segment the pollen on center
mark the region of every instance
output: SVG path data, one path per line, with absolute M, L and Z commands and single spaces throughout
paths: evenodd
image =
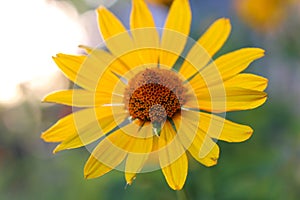
M 182 81 L 175 72 L 170 70 L 155 68 L 150 69 L 146 69 L 136 74 L 133 78 L 129 80 L 129 83 L 125 91 L 124 97 L 125 107 L 129 112 L 130 116 L 134 119 L 138 119 L 142 121 L 150 121 L 153 123 L 160 123 L 165 122 L 166 118 L 170 118 L 174 116 L 177 112 L 180 112 L 181 106 L 185 101 L 186 88 L 184 86 Z

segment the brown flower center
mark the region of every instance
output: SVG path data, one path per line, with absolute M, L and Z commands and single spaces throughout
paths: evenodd
M 128 86 L 125 91 L 125 104 L 126 108 L 129 112 L 130 116 L 134 119 L 139 119 L 143 121 L 150 121 L 154 123 L 161 123 L 165 121 L 167 117 L 171 118 L 175 113 L 179 112 L 182 104 L 184 103 L 185 99 L 186 88 L 184 87 L 182 82 L 175 72 L 168 70 L 155 68 L 153 69 L 147 69 L 135 75 L 129 82 Z

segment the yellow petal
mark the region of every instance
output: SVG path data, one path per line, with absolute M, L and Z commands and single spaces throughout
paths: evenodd
M 93 152 L 91 156 L 92 160 L 92 161 L 96 159 L 102 165 L 104 165 L 110 168 L 116 168 L 125 158 L 130 150 L 131 147 L 133 142 L 134 142 L 134 138 L 129 136 L 120 129 L 119 129 L 101 141 L 100 143 Z M 93 167 L 88 161 L 86 165 L 85 171 L 85 175 L 91 178 L 93 178 L 102 175 L 102 173 L 98 174 L 97 171 L 90 171 Z M 96 162 L 92 163 L 93 164 Z
M 92 109 L 86 109 L 75 112 L 64 117 L 57 121 L 54 125 L 44 132 L 42 133 L 41 138 L 47 142 L 61 142 L 74 135 L 77 135 L 77 128 L 81 129 L 86 125 L 91 123 L 96 120 L 96 117 L 93 117 L 94 113 L 94 109 L 90 108 Z M 80 120 L 78 124 L 76 119 L 80 119 Z
M 190 78 L 194 76 L 197 75 L 199 76 L 198 71 L 200 71 L 211 59 L 210 55 L 208 54 L 204 48 L 197 43 L 196 43 L 189 52 L 187 56 L 185 58 L 184 62 L 180 68 L 179 71 L 180 74 L 187 80 L 192 79 Z
M 227 39 L 231 31 L 231 27 L 229 19 L 223 18 L 216 20 L 202 36 L 192 48 L 189 52 L 184 63 L 183 64 L 180 69 L 180 72 L 184 77 L 189 78 L 198 71 L 202 69 L 210 60 L 214 55 L 223 45 Z
M 109 172 L 114 168 L 110 167 L 109 167 L 102 163 L 97 160 L 94 156 L 90 156 L 87 162 L 86 163 L 84 170 L 84 175 L 86 179 L 94 178 L 99 177 Z
M 124 62 L 128 67 L 132 68 L 138 66 L 142 64 L 141 60 L 139 58 L 138 52 L 134 51 L 135 49 L 134 43 L 132 39 L 128 33 L 126 29 L 116 16 L 104 7 L 97 8 L 99 26 L 103 39 L 105 42 L 107 47 L 112 53 L 116 57 Z
M 97 9 L 98 16 L 98 20 L 99 26 L 103 39 L 106 40 L 112 37 L 122 33 L 127 32 L 126 28 L 123 25 L 116 16 L 104 7 L 103 8 L 102 6 Z M 129 34 L 127 34 L 123 36 L 129 40 L 130 41 L 131 40 Z
M 126 141 L 130 141 L 130 146 L 126 147 L 126 149 L 124 149 L 130 153 L 140 154 L 147 153 L 152 149 L 152 145 L 153 135 L 151 128 L 152 127 L 147 124 L 151 124 L 148 122 L 142 123 L 138 120 L 130 121 L 131 122 L 127 125 L 122 127 L 121 129 L 121 133 L 119 133 L 119 137 Z M 116 110 L 115 113 L 118 114 L 118 110 Z M 140 126 L 143 125 L 143 127 Z
M 231 111 L 246 110 L 253 109 L 260 106 L 265 102 L 267 98 L 267 94 L 264 92 L 240 88 L 228 87 L 230 88 L 226 88 L 226 111 Z M 213 109 L 215 110 L 219 110 L 218 108 L 217 107 Z M 223 107 L 221 105 L 220 109 L 221 109 Z M 222 113 L 223 111 L 220 110 Z
M 244 49 L 237 50 L 226 54 L 218 58 L 212 63 L 207 67 L 203 69 L 200 73 L 201 75 L 209 85 L 211 85 L 216 82 L 220 82 L 220 78 L 224 81 L 230 78 L 246 69 L 249 65 L 251 63 L 255 60 L 264 56 L 264 50 L 257 48 L 242 48 Z M 216 73 L 216 69 L 218 72 L 220 73 Z
M 119 80 L 115 76 L 113 77 L 111 71 L 126 73 L 129 69 L 124 68 L 120 62 L 116 61 L 114 57 L 110 54 L 102 50 L 96 50 L 98 51 L 93 51 L 93 53 L 87 57 L 85 56 L 76 56 L 63 54 L 59 54 L 55 57 L 52 57 L 58 66 L 69 79 L 81 87 L 90 91 L 95 91 L 98 86 L 99 79 L 106 74 L 110 73 L 110 78 L 113 80 Z M 126 69 L 122 71 L 121 69 Z
M 94 75 L 97 75 L 97 81 L 104 76 L 108 76 L 105 74 L 112 74 L 112 72 L 116 73 L 119 75 L 123 75 L 127 73 L 132 68 L 130 68 L 118 58 L 117 57 L 102 49 L 96 48 L 92 48 L 87 46 L 81 45 L 79 45 L 79 47 L 84 49 L 88 54 L 87 58 L 84 62 L 82 68 L 80 72 L 82 73 L 86 72 L 84 70 L 89 68 L 93 69 L 94 73 Z M 116 78 L 114 74 L 114 77 L 111 76 L 108 78 L 112 79 Z
M 61 69 L 65 76 L 73 82 L 82 87 L 86 89 L 90 89 L 94 87 L 95 84 L 87 77 L 85 76 L 79 76 L 78 73 L 80 69 L 86 58 L 86 56 L 77 56 L 62 54 L 57 54 L 57 56 L 52 58 L 60 69 Z M 89 69 L 86 74 L 93 74 L 92 69 Z
M 152 140 L 152 148 L 151 152 L 148 157 L 147 162 L 146 160 L 145 166 L 150 166 L 154 168 L 158 169 L 160 168 L 159 157 L 159 147 L 158 140 L 159 142 L 159 137 L 155 136 L 154 136 L 152 138 L 153 142 Z M 153 136 L 153 131 L 152 134 Z
M 155 23 L 151 13 L 146 4 L 145 1 L 136 0 L 132 0 L 132 10 L 130 18 L 130 25 L 131 29 L 143 28 L 150 27 L 155 27 Z
M 72 90 L 68 90 L 58 91 L 50 94 L 45 97 L 44 96 L 43 102 L 49 102 L 67 105 L 69 106 L 82 107 L 92 107 L 99 106 L 104 104 L 121 103 L 122 103 L 122 96 L 111 94 L 113 93 L 105 92 L 97 92 L 97 93 L 84 90 L 76 89 Z M 114 96 L 114 100 L 119 102 L 112 102 L 112 96 Z
M 131 68 L 130 68 L 117 57 L 116 56 L 109 53 L 108 52 L 101 49 L 97 49 L 97 48 L 91 51 L 89 55 L 89 59 L 86 61 L 85 65 L 94 65 L 102 70 L 101 72 L 103 73 L 106 69 L 107 72 L 108 69 L 119 74 L 119 75 L 123 75 L 128 72 Z
M 164 26 L 165 29 L 169 29 L 180 32 L 181 33 L 185 35 L 189 35 L 191 20 L 192 16 L 191 15 L 191 11 L 189 3 L 189 1 L 185 0 L 174 0 L 174 1 L 172 4 L 168 15 Z
M 165 67 L 171 68 L 174 64 L 183 50 L 187 40 L 189 34 L 192 15 L 191 17 L 191 11 L 189 1 L 185 0 L 175 0 L 172 4 L 164 26 L 164 29 L 162 35 L 161 43 L 160 64 Z
M 100 143 L 93 152 L 91 157 L 92 161 L 96 159 L 101 165 L 105 165 L 109 168 L 114 168 L 122 162 L 128 154 L 128 153 L 132 153 L 138 155 L 147 154 L 151 149 L 151 138 L 144 138 L 134 137 L 128 134 L 131 134 L 123 131 L 128 130 L 123 127 L 121 129 L 117 130 L 101 141 Z M 140 157 L 139 162 L 137 163 L 128 163 L 131 165 L 125 165 L 131 167 L 125 170 L 132 170 L 132 172 L 137 172 L 133 170 L 140 170 L 145 159 Z M 91 177 L 96 177 L 100 175 L 96 172 L 91 172 L 90 168 L 93 168 L 88 162 L 85 171 L 86 176 Z M 124 127 L 132 126 L 132 131 L 134 127 L 132 123 Z
M 125 178 L 127 185 L 131 185 L 132 183 L 136 178 L 136 173 L 125 172 Z
M 264 77 L 252 74 L 242 73 L 244 74 L 239 74 L 224 82 L 225 87 L 237 87 L 254 90 L 263 91 L 266 89 L 268 83 L 268 79 L 264 78 Z
M 132 183 L 135 178 L 137 173 L 139 173 L 145 164 L 149 156 L 150 155 L 146 153 L 144 154 L 132 154 L 132 153 L 128 155 L 126 160 L 125 177 L 127 184 L 132 184 Z
M 88 52 L 88 54 L 92 52 L 93 50 L 93 48 L 85 45 L 79 45 L 78 47 L 86 51 L 87 54 Z
M 250 127 L 245 125 L 235 123 L 231 121 L 225 119 L 216 115 L 209 114 L 201 112 L 200 115 L 200 122 L 199 126 L 201 130 L 209 135 L 210 137 L 229 142 L 241 142 L 246 140 L 250 138 L 254 130 Z
M 99 145 L 94 149 L 90 157 L 86 163 L 84 170 L 84 174 L 86 178 L 95 178 L 103 175 L 108 172 L 112 169 L 116 168 L 125 158 L 127 154 L 128 153 L 121 148 L 119 148 L 119 146 L 123 146 L 123 147 L 129 144 L 129 141 L 123 140 L 121 140 L 120 135 L 121 131 L 118 130 L 101 141 Z
M 180 131 L 178 134 L 180 141 L 184 146 L 184 148 L 188 150 L 195 159 L 204 165 L 209 167 L 217 164 L 217 160 L 219 156 L 219 148 L 216 144 L 201 128 L 201 117 L 199 112 L 182 110 L 181 113 L 183 120 L 180 126 Z M 176 118 L 174 123 L 178 123 Z M 179 127 L 179 125 L 176 126 Z
M 49 102 L 61 104 L 78 107 L 91 107 L 95 105 L 95 93 L 84 90 L 77 89 L 75 90 L 67 90 L 59 91 L 49 94 L 45 97 L 44 96 L 43 102 Z M 74 98 L 77 97 L 79 98 Z
M 200 38 L 198 41 L 198 42 L 208 53 L 212 58 L 216 52 L 221 48 L 228 38 L 231 31 L 231 27 L 230 20 L 225 18 L 221 18 L 221 19 L 216 20 L 209 28 Z
M 217 90 L 215 88 L 221 89 L 223 87 L 227 88 L 231 87 L 235 87 L 247 89 L 260 91 L 264 91 L 266 88 L 268 83 L 268 79 L 264 78 L 264 77 L 253 74 L 243 73 L 236 75 L 229 79 L 225 81 L 221 80 L 219 77 L 219 81 L 216 81 L 212 83 L 205 82 L 205 79 L 199 74 L 194 77 L 190 82 L 191 85 L 193 89 L 199 93 L 208 93 L 210 87 L 210 93 L 213 93 L 214 90 Z
M 185 153 L 185 150 L 182 145 L 180 139 L 177 135 L 174 129 L 170 123 L 171 122 L 166 121 L 166 122 L 162 128 L 158 143 L 159 149 L 159 158 L 160 166 L 162 167 L 167 166 L 176 160 L 184 153 Z
M 132 0 L 132 10 L 130 20 L 131 33 L 133 37 L 136 48 L 139 49 L 139 55 L 144 64 L 158 64 L 158 57 L 159 37 L 152 15 L 145 2 L 140 0 Z
M 162 129 L 161 134 L 158 141 L 160 149 L 159 154 L 159 162 L 167 182 L 172 189 L 176 190 L 180 190 L 183 186 L 185 182 L 187 174 L 188 167 L 188 163 L 186 155 L 185 150 L 180 141 L 179 137 L 177 137 L 175 132 L 171 124 L 167 121 L 164 125 Z
M 91 143 L 95 141 L 101 137 L 108 132 L 113 130 L 117 128 L 119 124 L 119 122 L 125 119 L 127 115 L 124 111 L 119 110 L 118 115 L 114 114 L 114 117 L 111 112 L 112 112 L 111 109 L 101 109 L 101 110 L 97 108 L 97 111 L 95 111 L 98 115 L 101 114 L 98 118 L 97 121 L 94 121 L 79 129 L 78 124 L 82 123 L 80 119 L 76 119 L 76 123 L 77 133 L 74 134 L 63 141 L 52 151 L 55 153 L 67 149 L 71 149 L 81 147 Z M 105 114 L 103 113 L 106 112 Z M 91 117 L 93 116 L 88 116 Z
M 230 111 L 246 110 L 255 108 L 261 105 L 265 102 L 267 98 L 267 94 L 261 91 L 253 90 L 243 88 L 233 87 L 224 88 L 220 86 L 216 86 L 209 88 L 203 88 L 197 91 L 197 102 L 194 102 L 194 100 L 189 100 L 185 103 L 185 107 L 195 108 L 195 105 L 199 105 L 199 109 L 211 112 L 218 112 L 216 113 Z
M 140 172 L 142 168 L 145 164 L 152 150 L 153 146 L 153 136 L 152 131 L 150 126 L 144 124 L 144 125 L 141 129 L 138 125 L 138 127 L 135 126 L 137 125 L 133 123 L 126 127 L 125 128 L 132 126 L 130 129 L 123 129 L 125 133 L 126 132 L 130 134 L 131 135 L 127 135 L 127 137 L 131 137 L 132 142 L 129 148 L 129 152 L 127 157 L 125 169 L 125 177 L 127 184 L 131 184 L 134 179 L 135 179 L 136 173 Z
M 103 137 L 103 132 L 99 127 L 99 123 L 98 121 L 94 121 L 90 123 L 86 125 L 87 126 L 83 128 L 85 129 L 83 132 L 83 129 L 78 130 L 79 134 L 78 132 L 76 136 L 75 133 L 73 136 L 69 137 L 63 141 L 58 145 L 56 147 L 53 151 L 53 153 L 56 153 L 63 150 L 70 149 L 78 148 L 89 144 L 95 141 L 101 137 L 102 135 Z M 113 119 L 112 117 L 105 119 L 101 119 L 103 120 L 108 120 L 112 123 L 110 123 L 110 127 L 112 130 L 114 124 L 112 121 L 114 120 Z
M 105 51 L 100 49 L 94 49 L 89 55 L 83 64 L 79 74 L 87 76 L 91 79 L 96 83 L 92 91 L 96 91 L 95 96 L 95 100 L 97 104 L 102 103 L 108 103 L 112 100 L 109 100 L 109 95 L 112 99 L 116 95 L 120 96 L 124 94 L 125 85 L 120 79 L 126 74 L 130 74 L 130 69 L 120 60 L 116 58 L 116 57 Z M 91 68 L 93 71 L 93 75 L 86 74 Z M 75 98 L 81 98 L 79 96 Z M 118 87 L 115 86 L 118 84 Z M 118 91 L 114 90 L 117 89 Z
M 134 122 L 129 125 L 121 129 L 126 133 L 122 136 L 127 140 L 131 141 L 129 146 L 125 150 L 128 151 L 128 155 L 126 160 L 125 171 L 125 176 L 126 182 L 130 185 L 135 178 L 136 174 L 140 172 L 147 161 L 153 147 L 153 136 L 152 132 L 151 127 L 145 124 L 144 124 L 143 128 L 141 128 L 139 123 Z
M 174 190 L 178 190 L 182 189 L 185 183 L 187 175 L 188 169 L 188 162 L 187 157 L 185 152 L 183 155 L 179 157 L 176 161 L 172 162 L 169 166 L 162 168 L 162 171 L 167 182 L 170 187 Z
M 70 149 L 80 147 L 88 144 L 96 140 L 101 137 L 105 133 L 111 130 L 116 127 L 118 122 L 124 119 L 127 115 L 123 110 L 123 108 L 113 108 L 115 113 L 118 109 L 118 115 L 113 117 L 113 111 L 111 107 L 99 107 L 95 109 L 93 108 L 81 110 L 73 113 L 61 119 L 55 124 L 43 133 L 42 132 L 41 138 L 48 142 L 62 142 L 55 148 L 54 153 L 66 149 Z
M 200 138 L 197 134 L 197 136 L 192 144 L 188 150 L 195 160 L 208 167 L 210 167 L 216 165 L 219 157 L 220 150 L 217 144 L 213 144 L 213 142 L 211 139 L 207 138 L 206 137 L 204 141 L 201 139 L 204 137 Z M 210 148 L 210 152 L 209 150 L 206 155 L 201 155 L 200 157 L 201 148 L 203 145 L 208 143 L 209 142 L 212 144 L 208 144 L 208 146 L 212 146 L 212 148 Z M 200 133 L 198 134 L 202 134 L 204 133 Z

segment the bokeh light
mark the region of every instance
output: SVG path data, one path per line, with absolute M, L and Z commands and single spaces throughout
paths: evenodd
M 79 17 L 74 7 L 67 3 L 63 2 L 36 0 L 32 0 L 26 1 L 18 0 L 16 1 L 2 1 L 0 11 L 1 35 L 0 39 L 1 47 L 0 96 L 0 103 L 10 104 L 14 104 L 20 101 L 23 95 L 24 89 L 35 91 L 37 98 L 40 98 L 54 88 L 58 89 L 68 87 L 65 80 L 57 78 L 60 76 L 56 67 L 50 56 L 62 51 L 72 53 L 76 53 L 78 44 L 82 43 L 84 39 L 84 33 L 78 21 Z

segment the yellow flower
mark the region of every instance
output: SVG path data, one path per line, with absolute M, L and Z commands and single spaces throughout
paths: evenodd
M 253 133 L 252 127 L 235 123 L 225 119 L 225 112 L 230 111 L 254 109 L 264 103 L 267 95 L 263 92 L 267 85 L 267 79 L 253 74 L 241 73 L 250 63 L 264 55 L 264 50 L 257 48 L 245 48 L 231 52 L 219 57 L 213 61 L 211 59 L 222 46 L 229 36 L 231 29 L 230 20 L 222 18 L 213 23 L 197 42 L 188 37 L 191 20 L 191 12 L 189 2 L 185 0 L 175 0 L 172 4 L 163 30 L 157 31 L 152 15 L 144 1 L 140 0 L 132 0 L 133 5 L 130 20 L 130 32 L 128 32 L 119 20 L 109 11 L 103 7 L 97 8 L 99 25 L 107 50 L 99 48 L 93 49 L 81 45 L 88 54 L 79 56 L 62 54 L 58 54 L 53 60 L 67 77 L 82 88 L 55 92 L 45 97 L 44 101 L 58 103 L 83 108 L 63 118 L 43 133 L 41 137 L 48 142 L 60 142 L 53 152 L 85 146 L 91 151 L 91 155 L 85 165 L 84 172 L 86 178 L 93 178 L 101 176 L 113 169 L 124 170 L 127 184 L 131 184 L 137 173 L 146 172 L 161 169 L 167 182 L 172 189 L 179 190 L 183 187 L 188 171 L 188 162 L 187 153 L 191 154 L 193 158 L 208 167 L 216 164 L 219 157 L 219 146 L 215 143 L 217 139 L 229 142 L 239 142 L 247 140 Z M 97 146 L 93 149 L 86 145 L 94 142 L 98 142 Z M 193 46 L 188 52 L 184 49 L 189 45 Z
M 265 32 L 266 31 L 273 30 L 279 26 L 284 20 L 288 14 L 288 9 L 290 5 L 296 1 L 294 0 L 285 0 L 287 1 L 279 0 L 234 0 L 234 7 L 238 15 L 241 19 L 245 21 L 245 23 L 257 30 Z

